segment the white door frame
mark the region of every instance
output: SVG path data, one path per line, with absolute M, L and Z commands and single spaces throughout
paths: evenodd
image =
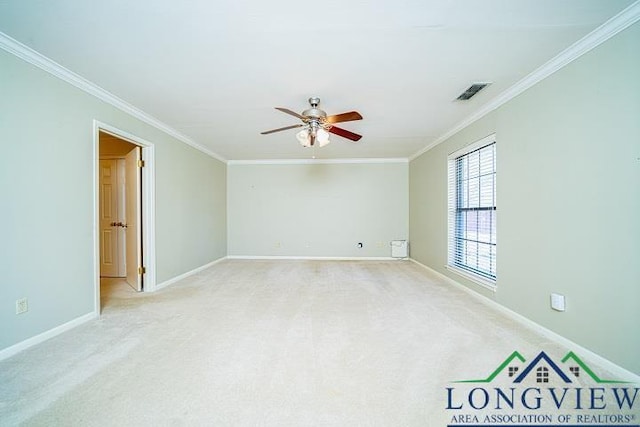
M 113 126 L 94 120 L 93 125 L 93 144 L 94 166 L 93 170 L 94 204 L 94 222 L 93 226 L 94 252 L 94 290 L 95 296 L 94 309 L 95 315 L 100 316 L 100 251 L 99 228 L 99 181 L 98 177 L 99 169 L 99 133 L 104 132 L 141 147 L 144 164 L 142 171 L 142 234 L 143 256 L 145 271 L 143 292 L 152 292 L 156 290 L 155 218 L 155 161 L 154 144 Z

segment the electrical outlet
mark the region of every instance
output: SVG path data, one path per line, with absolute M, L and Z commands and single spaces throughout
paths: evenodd
M 28 300 L 27 297 L 16 300 L 16 314 L 20 314 L 24 313 L 28 311 Z

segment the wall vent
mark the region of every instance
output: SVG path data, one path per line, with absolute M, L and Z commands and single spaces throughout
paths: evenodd
M 477 82 L 479 83 L 474 83 L 455 99 L 461 101 L 466 101 L 473 97 L 474 96 L 480 91 L 492 83 L 488 82 Z

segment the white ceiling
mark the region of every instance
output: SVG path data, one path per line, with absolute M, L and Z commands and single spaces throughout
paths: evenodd
M 550 59 L 631 4 L 632 0 L 331 0 L 311 4 L 292 0 L 150 1 L 112 0 L 99 2 L 70 0 L 0 0 L 0 30 L 182 133 L 200 145 L 226 159 L 373 158 L 408 157 L 422 149 Z M 307 99 L 314 94 L 322 98 L 321 106 L 329 115 L 357 109 L 364 117 L 363 121 L 343 123 L 339 126 L 365 136 L 356 145 L 335 135 L 327 148 L 305 149 L 296 142 L 295 129 L 264 136 L 259 132 L 297 123 L 297 119 L 273 109 L 277 106 L 300 112 L 308 107 Z M 474 81 L 489 81 L 493 84 L 467 103 L 452 101 Z

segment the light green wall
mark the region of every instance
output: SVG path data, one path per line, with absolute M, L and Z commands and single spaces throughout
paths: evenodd
M 640 24 L 635 24 L 410 163 L 410 234 L 413 258 L 635 373 L 640 374 L 640 133 Z M 490 292 L 445 270 L 447 241 L 446 230 L 446 163 L 448 154 L 493 132 L 497 138 L 498 274 L 497 293 Z M 550 310 L 550 292 L 565 294 L 568 309 L 563 313 Z
M 4 51 L 0 50 L 0 184 L 2 203 L 0 222 L 2 227 L 0 271 L 0 350 L 42 333 L 93 311 L 94 299 L 93 252 L 94 188 L 93 119 L 97 120 L 154 143 L 156 158 L 156 229 L 157 283 L 162 282 L 226 255 L 226 165 L 182 143 L 154 128 Z M 15 300 L 23 297 L 29 298 L 29 312 L 15 315 Z
M 228 172 L 229 256 L 309 256 L 358 257 L 390 257 L 389 241 L 408 238 L 408 163 L 352 163 L 339 164 L 229 165 Z M 365 245 L 362 249 L 356 248 L 359 241 Z
M 181 143 L 169 145 L 162 153 L 156 153 L 156 191 L 158 199 L 163 198 L 162 210 L 158 201 L 156 215 L 156 237 L 158 242 L 157 259 L 158 283 L 169 279 L 223 257 L 227 255 L 226 165 Z M 160 165 L 164 165 L 164 173 L 159 172 Z M 165 245 L 162 252 L 160 242 Z

